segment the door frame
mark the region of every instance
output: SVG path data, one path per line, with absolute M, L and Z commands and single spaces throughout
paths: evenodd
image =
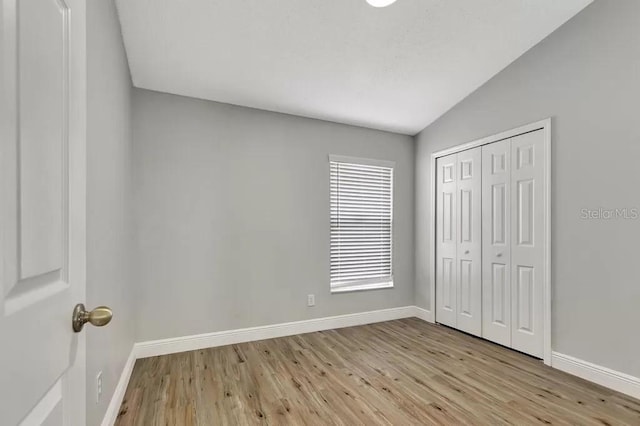
M 528 124 L 479 139 L 432 153 L 430 159 L 430 205 L 429 218 L 430 240 L 430 254 L 429 258 L 430 266 L 429 274 L 430 280 L 430 307 L 434 322 L 437 322 L 436 303 L 436 185 L 437 174 L 436 162 L 438 158 L 466 150 L 535 131 L 542 130 L 544 134 L 545 160 L 543 175 L 545 192 L 543 209 L 544 213 L 544 229 L 545 241 L 543 245 L 544 255 L 543 296 L 543 362 L 550 367 L 552 353 L 551 340 L 551 248 L 551 117 Z

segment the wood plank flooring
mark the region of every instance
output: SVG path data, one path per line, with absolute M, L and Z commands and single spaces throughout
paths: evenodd
M 142 359 L 137 361 L 117 420 L 116 425 L 369 425 L 385 424 L 500 425 L 506 424 L 640 425 L 640 401 L 542 365 L 541 361 L 450 329 L 411 318 L 394 321 Z

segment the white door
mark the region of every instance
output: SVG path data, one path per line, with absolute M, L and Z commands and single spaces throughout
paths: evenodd
M 482 246 L 482 269 L 483 327 L 482 334 L 484 338 L 506 346 L 511 346 L 511 306 L 510 271 L 510 194 L 511 142 L 509 138 L 501 141 L 482 146 L 482 160 L 483 168 L 482 177 L 482 221 L 483 225 Z
M 481 211 L 481 175 L 481 148 L 477 147 L 457 154 L 458 173 L 457 186 L 457 294 L 457 328 L 468 333 L 480 336 L 482 331 L 482 272 Z
M 543 324 L 544 307 L 543 294 L 544 275 L 545 213 L 544 208 L 545 184 L 545 148 L 543 131 L 536 131 L 511 138 L 511 273 L 512 325 L 512 348 L 539 357 L 543 356 L 544 335 Z
M 0 197 L 0 399 L 1 425 L 83 425 L 85 421 L 85 343 L 83 335 L 72 332 L 71 317 L 75 303 L 83 301 L 85 293 L 85 96 L 86 64 L 85 55 L 85 0 L 0 0 Z
M 456 293 L 457 281 L 457 239 L 456 235 L 457 225 L 456 204 L 457 182 L 457 153 L 449 156 L 438 158 L 436 164 L 437 170 L 436 177 L 437 181 L 436 186 L 437 193 L 436 202 L 437 207 L 436 226 L 436 316 L 437 322 L 456 328 L 457 309 L 457 297 Z

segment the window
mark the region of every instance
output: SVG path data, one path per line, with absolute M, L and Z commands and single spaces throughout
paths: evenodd
M 392 259 L 393 201 L 393 163 L 389 162 L 334 156 L 330 156 L 330 275 L 331 291 L 336 292 L 393 287 Z

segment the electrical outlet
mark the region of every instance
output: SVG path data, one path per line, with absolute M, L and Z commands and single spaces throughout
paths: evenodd
M 101 398 L 102 392 L 102 371 L 100 371 L 96 376 L 96 403 L 99 403 Z
M 315 306 L 315 296 L 313 294 L 309 294 L 308 296 L 307 305 L 310 307 Z

